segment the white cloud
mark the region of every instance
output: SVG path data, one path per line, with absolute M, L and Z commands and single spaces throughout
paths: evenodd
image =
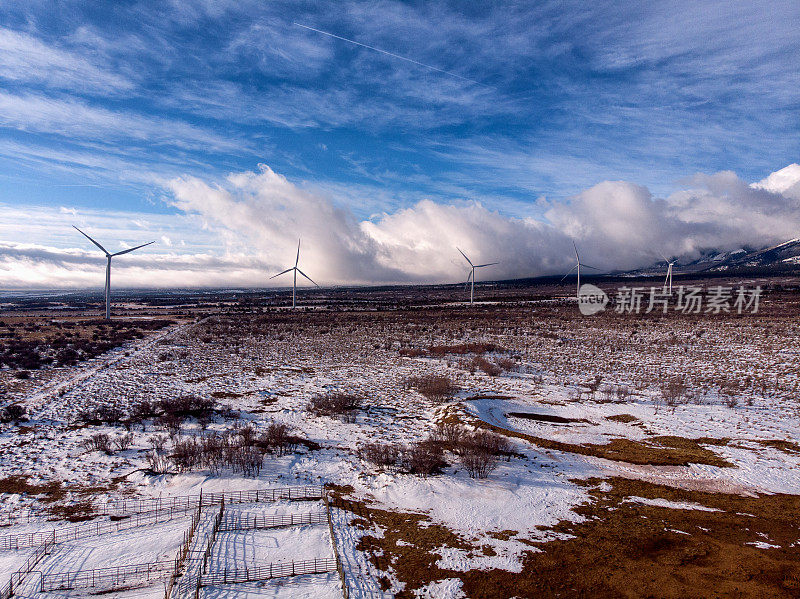
M 96 94 L 116 94 L 130 90 L 134 85 L 123 76 L 98 67 L 80 55 L 51 46 L 27 34 L 7 29 L 0 28 L 0 78 L 16 81 L 33 82 L 46 85 L 50 87 L 87 91 Z
M 626 181 L 606 181 L 585 190 L 563 203 L 550 203 L 543 219 L 511 217 L 489 209 L 478 202 L 437 203 L 426 199 L 406 208 L 359 221 L 350 210 L 309 189 L 296 185 L 264 165 L 258 172 L 233 173 L 220 185 L 194 177 L 182 177 L 168 182 L 169 201 L 179 214 L 104 213 L 82 210 L 77 222 L 101 241 L 128 247 L 156 238 L 162 241 L 115 264 L 115 283 L 124 286 L 258 286 L 290 284 L 290 280 L 268 281 L 268 276 L 293 265 L 298 237 L 302 239 L 300 268 L 319 283 L 457 282 L 466 278 L 467 266 L 455 248 L 460 247 L 476 262 L 501 262 L 480 274 L 485 280 L 566 273 L 572 262 L 572 240 L 577 243 L 585 262 L 606 269 L 629 269 L 653 264 L 663 255 L 688 256 L 705 249 L 731 250 L 746 245 L 758 247 L 796 237 L 800 226 L 800 198 L 784 194 L 796 188 L 785 169 L 753 186 L 730 172 L 694 176 L 684 181 L 683 188 L 662 199 L 654 197 L 647 188 Z M 0 209 L 0 277 L 8 287 L 35 287 L 101 285 L 100 258 L 68 225 L 75 219 L 70 212 L 49 208 Z M 764 188 L 782 185 L 788 191 L 779 194 Z M 32 224 L 21 234 L 18 224 L 22 219 Z M 136 225 L 146 221 L 146 230 Z

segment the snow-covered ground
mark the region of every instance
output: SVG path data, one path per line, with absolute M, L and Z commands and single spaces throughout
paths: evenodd
M 796 398 L 800 357 L 781 350 L 798 341 L 796 331 L 770 323 L 781 333 L 717 321 L 703 323 L 704 336 L 695 335 L 698 324 L 679 321 L 632 333 L 616 332 L 612 341 L 604 341 L 602 327 L 566 324 L 545 334 L 536 326 L 446 326 L 365 314 L 338 323 L 294 325 L 290 314 L 253 328 L 234 317 L 181 326 L 119 350 L 107 361 L 79 367 L 77 374 L 26 398 L 32 420 L 23 428 L 7 424 L 1 434 L 0 478 L 25 474 L 31 482 L 60 480 L 71 493 L 54 503 L 86 499 L 97 502 L 125 495 L 159 497 L 323 483 L 345 486 L 349 497 L 386 510 L 419 513 L 488 551 L 477 555 L 465 549 L 441 547 L 439 566 L 456 570 L 494 568 L 517 571 L 530 542 L 556 537 L 548 528 L 561 521 L 580 520 L 573 508 L 591 501 L 586 487 L 577 482 L 592 477 L 623 476 L 682 487 L 731 492 L 800 494 L 800 451 L 800 412 Z M 271 421 L 284 423 L 309 442 L 284 456 L 266 455 L 260 475 L 251 478 L 226 470 L 155 474 L 148 468 L 153 436 L 165 433 L 149 421 L 146 430 L 133 426 L 131 447 L 106 453 L 86 449 L 84 441 L 102 431 L 115 438 L 127 433 L 121 426 L 79 424 L 80 410 L 109 403 L 127 409 L 140 400 L 156 401 L 189 394 L 212 398 L 236 411 L 236 421 L 219 416 L 204 430 L 191 419 L 178 436 L 194 436 L 251 424 L 260 433 Z M 470 478 L 454 454 L 442 474 L 425 478 L 379 468 L 362 459 L 358 451 L 366 442 L 409 443 L 428 437 L 446 412 L 470 415 L 487 423 L 540 438 L 572 444 L 604 444 L 618 438 L 642 441 L 661 435 L 718 441 L 704 446 L 734 465 L 728 468 L 694 463 L 684 466 L 639 465 L 540 447 L 518 438 L 510 438 L 513 453 L 483 480 Z M 187 525 L 173 522 L 138 531 L 63 544 L 40 567 L 58 571 L 153 561 L 174 556 Z M 212 562 L 233 568 L 259 563 L 333 556 L 328 525 L 220 532 L 212 549 Z M 336 573 L 204 589 L 204 597 L 325 597 L 342 595 Z M 378 571 L 356 547 L 365 530 L 350 526 L 350 514 L 333 510 L 339 549 L 347 575 L 357 580 L 350 595 L 376 596 Z M 408 357 L 397 349 L 461 343 L 475 339 L 487 340 L 506 348 L 488 357 L 512 356 L 516 367 L 498 377 L 464 364 L 471 356 L 443 354 Z M 365 402 L 354 423 L 308 413 L 309 398 L 333 390 L 359 394 Z M 45 498 L 6 492 L 0 496 L 0 515 L 31 508 L 39 519 L 2 529 L 4 534 L 48 526 Z M 658 400 L 658 379 L 688 371 L 700 392 L 697 399 L 669 407 Z M 426 374 L 446 375 L 461 389 L 446 403 L 430 401 L 403 383 L 406 378 Z M 272 514 L 305 513 L 322 509 L 319 502 L 279 502 L 258 508 Z M 431 583 L 420 596 L 459 597 L 460 580 Z M 0 552 L 0 583 L 26 554 Z M 625 385 L 626 394 L 586 392 L 597 375 L 607 387 Z M 549 422 L 518 416 L 525 413 L 566 419 L 570 422 Z M 699 505 L 661 505 L 678 509 L 704 509 Z M 725 404 L 731 392 L 739 395 L 735 405 Z M 641 347 L 659 346 L 658 352 L 642 353 Z M 226 510 L 252 510 L 253 506 L 230 506 Z

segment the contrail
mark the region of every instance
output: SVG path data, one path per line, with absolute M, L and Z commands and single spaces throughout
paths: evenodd
M 318 33 L 337 39 L 375 51 L 404 61 L 444 74 L 466 81 L 479 85 L 485 86 L 485 84 L 479 82 L 445 70 L 405 57 L 393 53 L 385 50 L 327 32 L 305 25 L 293 21 L 293 24 Z

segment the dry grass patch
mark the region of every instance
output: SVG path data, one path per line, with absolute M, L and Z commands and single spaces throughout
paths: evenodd
M 641 465 L 685 466 L 691 463 L 704 464 L 720 467 L 732 467 L 735 466 L 701 444 L 724 445 L 728 444 L 728 439 L 718 439 L 706 438 L 690 439 L 672 436 L 655 436 L 645 442 L 621 438 L 612 439 L 608 444 L 575 444 L 551 440 L 508 429 L 487 423 L 472 416 L 473 424 L 510 437 L 522 439 L 543 448 L 553 450 L 597 457 Z
M 510 599 L 514 597 L 576 597 L 609 598 L 658 597 L 668 599 L 698 599 L 712 597 L 791 598 L 800 594 L 800 547 L 795 545 L 800 531 L 800 496 L 784 495 L 752 497 L 682 490 L 635 480 L 616 478 L 575 482 L 588 487 L 592 502 L 574 509 L 585 519 L 579 523 L 564 521 L 549 530 L 571 536 L 560 541 L 517 540 L 538 550 L 523 552 L 521 573 L 492 569 L 461 572 L 437 566 L 441 547 L 461 548 L 473 556 L 493 554 L 493 548 L 461 536 L 446 527 L 432 523 L 425 515 L 390 512 L 354 501 L 340 506 L 359 514 L 363 528 L 378 527 L 384 536 L 365 535 L 357 548 L 368 553 L 378 570 L 390 570 L 405 587 L 395 595 L 399 599 L 415 597 L 415 591 L 434 581 L 455 578 L 462 580 L 464 594 L 472 599 Z M 630 500 L 634 497 L 698 504 L 718 511 L 653 506 Z M 510 539 L 515 531 L 489 532 L 493 538 Z M 775 547 L 762 549 L 764 541 Z

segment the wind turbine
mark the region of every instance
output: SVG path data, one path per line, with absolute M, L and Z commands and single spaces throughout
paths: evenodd
M 662 253 L 662 257 L 668 266 L 665 280 L 664 285 L 664 290 L 669 290 L 669 294 L 672 295 L 672 284 L 673 266 L 677 260 L 668 260 Z
M 577 291 L 576 296 L 579 295 L 580 285 L 580 272 L 581 266 L 595 270 L 601 270 L 595 267 L 584 264 L 582 264 L 580 260 L 578 251 L 575 243 L 573 240 L 573 245 L 575 253 L 576 259 L 576 265 L 574 266 L 562 278 L 560 282 L 563 282 L 571 273 L 577 269 Z
M 155 241 L 150 242 L 112 254 L 107 251 L 104 247 L 85 233 L 73 225 L 74 228 L 88 239 L 106 255 L 107 260 L 106 271 L 105 294 L 105 319 L 110 319 L 111 302 L 110 291 L 110 282 L 111 260 L 113 257 L 128 253 L 154 243 Z
M 498 262 L 475 265 L 472 262 L 460 248 L 457 248 L 458 250 L 467 261 L 470 264 L 471 270 L 465 285 L 469 285 L 471 281 L 470 300 L 470 304 L 473 304 L 474 296 L 475 272 L 476 269 L 493 265 L 499 264 Z
M 272 279 L 294 270 L 292 293 L 292 308 L 296 308 L 296 292 L 297 274 L 300 274 L 312 283 L 318 288 L 320 288 L 320 286 L 298 268 L 300 249 L 300 239 L 298 239 L 298 246 L 295 266 L 287 269 L 269 278 Z

